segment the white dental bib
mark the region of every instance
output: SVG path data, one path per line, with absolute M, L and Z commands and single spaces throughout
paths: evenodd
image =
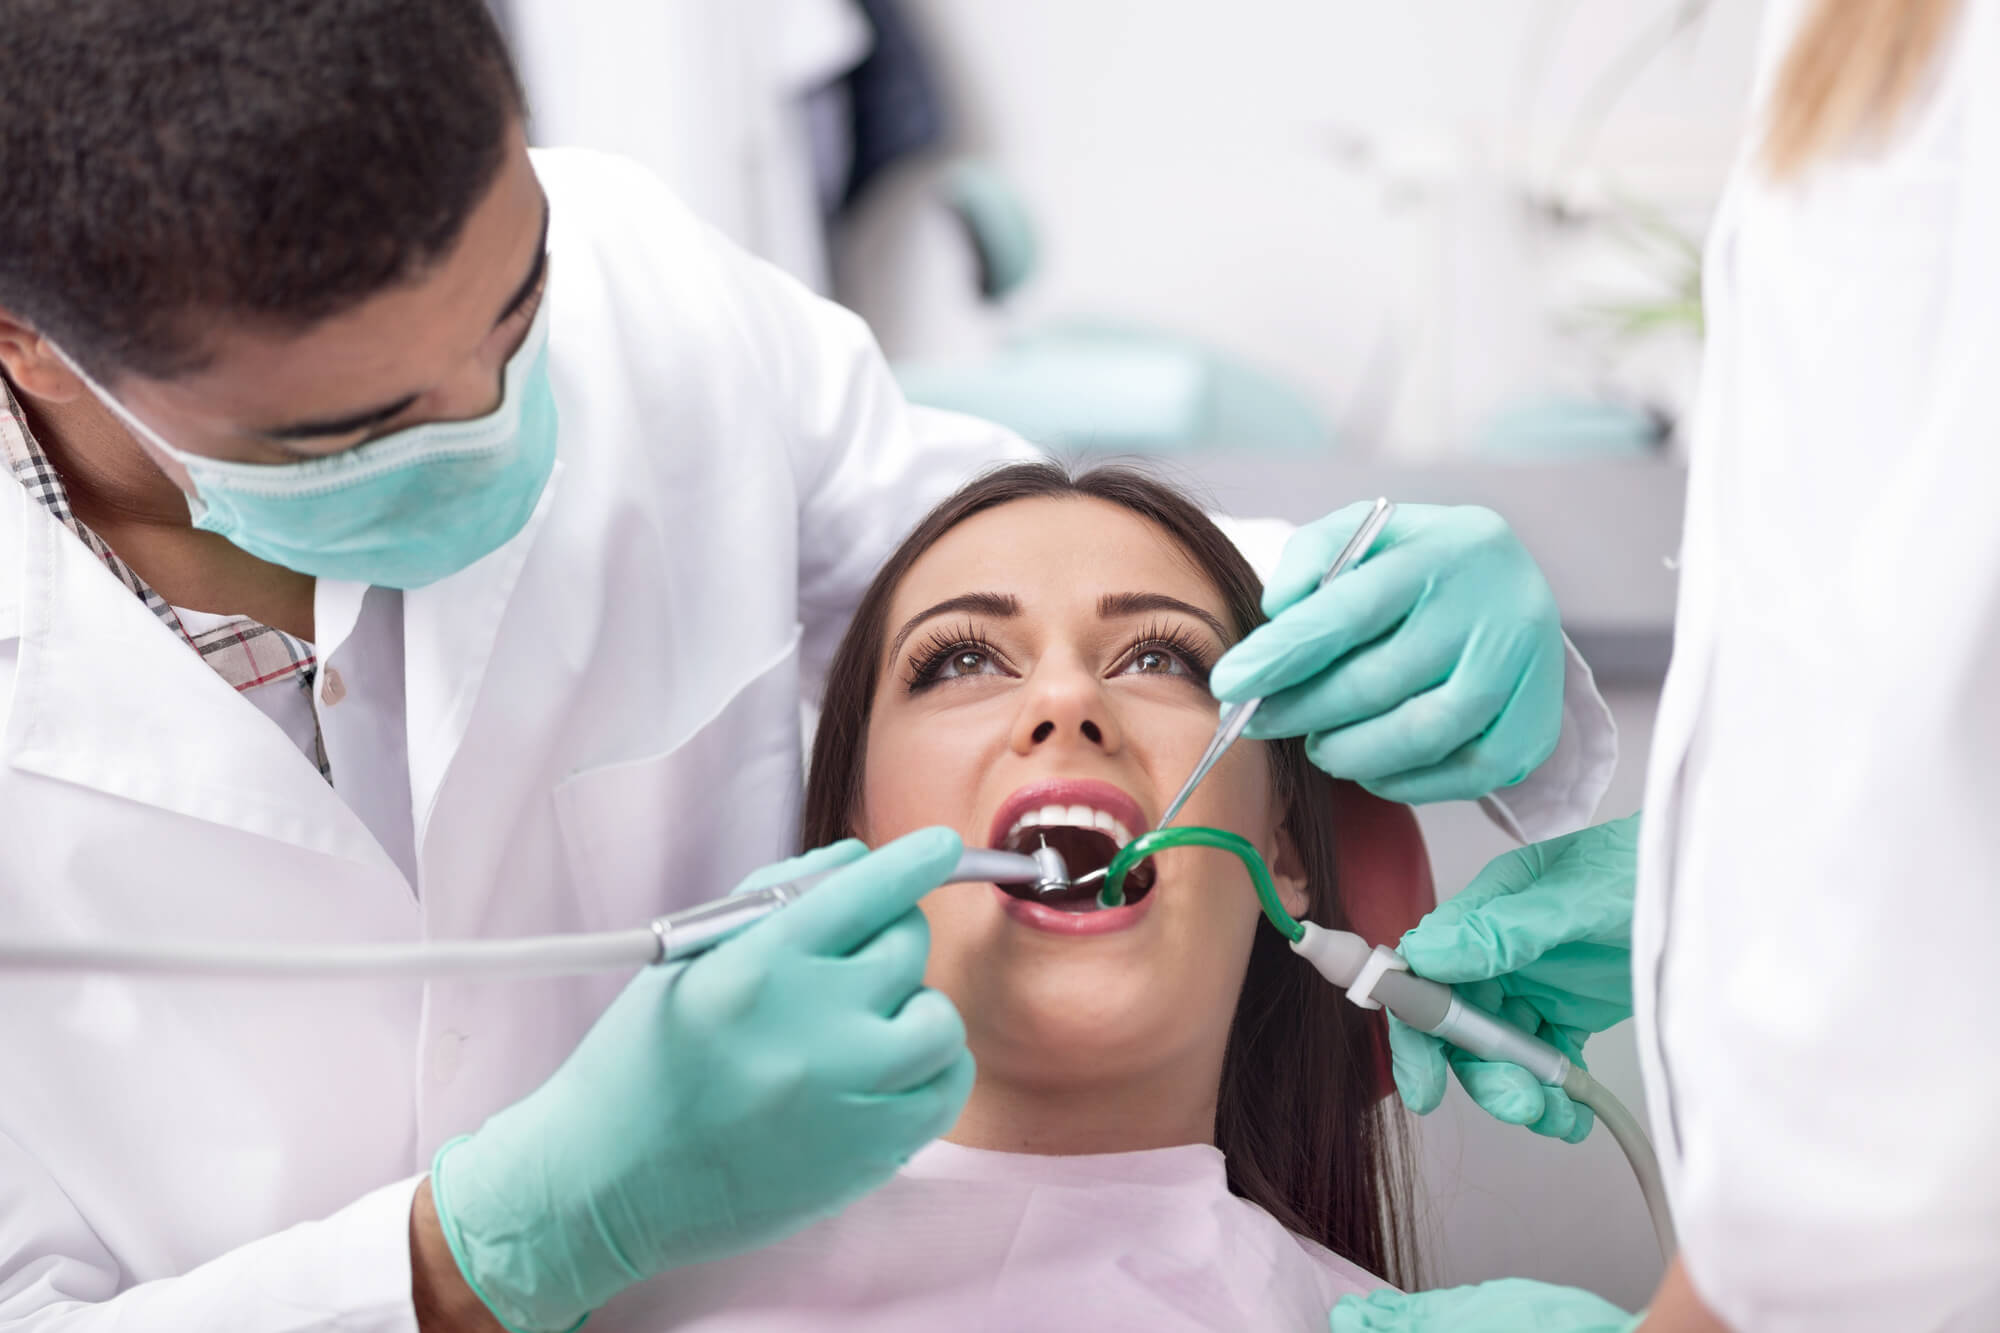
M 632 1290 L 592 1318 L 592 1329 L 642 1333 L 882 1333 L 1037 1329 L 1171 1333 L 1178 1330 L 1323 1329 L 1331 1306 L 1343 1295 L 1385 1285 L 1357 1266 L 1287 1231 L 1265 1211 L 1227 1192 L 1223 1154 L 1203 1144 L 1112 1155 L 1056 1157 L 994 1152 L 938 1142 L 919 1152 L 889 1184 L 836 1217 L 755 1254 L 676 1271 Z

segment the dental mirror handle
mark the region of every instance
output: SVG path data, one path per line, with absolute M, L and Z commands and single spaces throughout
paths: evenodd
M 1196 768 L 1160 818 L 1155 827 L 1169 826 L 1202 780 L 1240 736 L 1261 704 L 1263 698 L 1257 697 L 1226 706 L 1221 712 L 1216 731 Z M 1367 514 L 1319 580 L 1315 590 L 1326 587 L 1332 580 L 1367 554 L 1395 511 L 1396 506 L 1385 497 L 1378 497 Z
M 1259 697 L 1224 706 L 1220 713 L 1217 728 L 1191 774 L 1156 822 L 1155 829 L 1171 825 L 1193 793 L 1225 753 L 1240 737 L 1261 704 L 1263 698 Z M 1395 511 L 1396 505 L 1385 497 L 1378 497 L 1367 514 L 1317 583 L 1316 590 L 1325 586 L 1368 553 Z M 1073 882 L 1079 885 L 1103 879 L 1108 871 L 1100 869 L 1080 876 Z

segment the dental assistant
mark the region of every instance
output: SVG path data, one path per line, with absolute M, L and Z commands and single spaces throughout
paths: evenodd
M 1993 949 L 2000 936 L 2000 766 L 2000 503 L 2000 320 L 2000 2 L 1987 0 L 1788 0 L 1769 9 L 1752 135 L 1708 241 L 1706 283 L 1709 345 L 1694 433 L 1675 645 L 1649 762 L 1647 814 L 1509 854 L 1403 940 L 1415 972 L 1476 987 L 1494 1007 L 1573 1046 L 1635 1012 L 1653 1137 L 1660 1150 L 1683 1250 L 1647 1313 L 1632 1316 L 1587 1293 L 1523 1281 L 1342 1302 L 1333 1332 L 1708 1333 L 1980 1333 L 2000 1327 L 2000 1051 L 1989 1013 Z M 1468 1091 L 1494 1114 L 1574 1139 L 1589 1123 L 1518 1070 L 1453 1059 Z M 1405 1099 L 1427 1110 L 1443 1092 L 1446 1057 L 1417 1033 L 1392 1032 Z
M 860 321 L 727 246 L 640 170 L 600 155 L 526 151 L 517 81 L 481 0 L 15 0 L 0 10 L 0 457 L 0 934 L 348 944 L 629 927 L 758 875 L 793 845 L 800 783 L 800 715 L 867 579 L 915 516 L 973 471 L 1031 450 L 993 426 L 906 406 Z M 844 871 L 807 900 L 680 970 L 511 984 L 240 984 L 0 976 L 0 1330 L 549 1330 L 617 1326 L 617 1293 L 654 1273 L 763 1245 L 862 1196 L 957 1117 L 973 1074 L 957 1012 L 922 983 L 928 936 L 914 905 L 954 864 L 957 837 L 929 829 L 868 854 L 847 843 L 806 858 Z M 1292 614 L 1283 665 L 1311 694 L 1343 671 L 1332 637 L 1362 625 L 1385 654 L 1334 707 L 1299 696 L 1290 716 L 1311 731 L 1380 720 L 1372 740 L 1321 754 L 1334 770 L 1423 799 L 1486 797 L 1509 826 L 1535 837 L 1587 819 L 1612 762 L 1608 718 L 1560 633 L 1546 582 L 1504 525 L 1484 512 L 1415 507 L 1362 617 L 1327 598 Z

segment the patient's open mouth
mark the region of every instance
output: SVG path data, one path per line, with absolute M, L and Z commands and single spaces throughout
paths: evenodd
M 1082 805 L 1050 805 L 1022 812 L 998 845 L 1007 850 L 1028 853 L 1045 844 L 1062 856 L 1072 879 L 1108 866 L 1118 849 L 1131 840 L 1132 834 L 1117 817 Z M 1094 911 L 1101 880 L 1092 880 L 1088 885 L 1061 891 L 1040 892 L 1031 884 L 1000 886 L 1010 895 L 1060 911 L 1080 913 Z M 1158 871 L 1149 859 L 1134 867 L 1124 885 L 1127 904 L 1143 899 L 1155 884 Z

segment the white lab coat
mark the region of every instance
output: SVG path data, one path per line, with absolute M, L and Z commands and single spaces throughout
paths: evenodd
M 801 766 L 800 697 L 829 656 L 861 589 L 895 541 L 934 500 L 980 466 L 1030 453 L 997 427 L 905 406 L 862 324 L 705 229 L 641 168 L 595 154 L 547 153 L 536 162 L 551 201 L 551 370 L 561 421 L 559 469 L 524 532 L 487 559 L 402 601 L 408 768 L 419 892 L 279 727 L 229 688 L 16 484 L 0 492 L 0 935 L 354 943 L 622 928 L 710 896 L 792 849 Z M 0 977 L 0 1329 L 411 1330 L 406 1222 L 412 1188 L 439 1145 L 526 1092 L 555 1068 L 622 983 L 616 976 L 493 984 L 283 984 Z M 1600 703 L 1580 681 L 1559 755 L 1507 798 L 1544 828 L 1586 818 L 1603 786 L 1609 742 Z M 355 622 L 357 587 L 321 583 L 320 628 Z
M 1915 1333 L 2000 1329 L 2000 1039 L 1989 1011 L 2000 914 L 2000 332 L 2000 4 L 1967 0 L 1955 42 L 1924 101 L 1886 152 L 1849 154 L 1782 188 L 1745 163 L 1722 208 L 1708 250 L 1709 353 L 1694 433 L 1674 661 L 1664 689 L 1651 762 L 1635 938 L 1635 988 L 1653 1130 L 1667 1165 L 1685 1261 L 1702 1297 L 1740 1333 Z M 1787 0 L 1770 15 L 1761 99 L 1803 5 Z

